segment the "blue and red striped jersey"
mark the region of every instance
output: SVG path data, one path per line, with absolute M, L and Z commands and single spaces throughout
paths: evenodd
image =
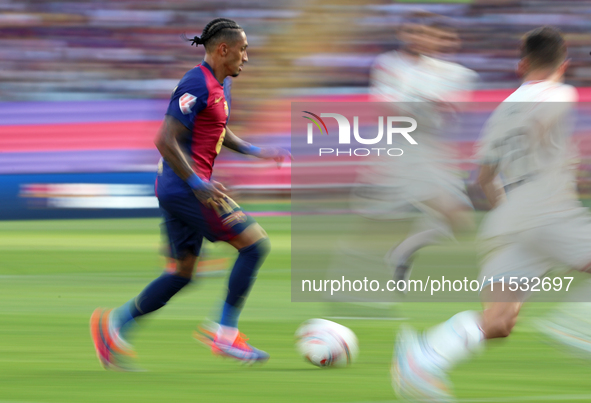
M 225 137 L 227 123 L 229 118 L 231 98 L 230 92 L 231 86 L 231 80 L 228 76 L 221 84 L 215 77 L 211 68 L 205 61 L 187 72 L 173 92 L 166 114 L 175 118 L 191 131 L 191 136 L 180 144 L 186 154 L 190 156 L 193 169 L 201 178 L 210 180 L 215 159 L 220 151 Z M 187 185 L 173 171 L 164 160 L 160 175 L 169 185 L 177 184 L 185 189 Z

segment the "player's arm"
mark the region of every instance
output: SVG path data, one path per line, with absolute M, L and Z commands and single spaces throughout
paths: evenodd
M 186 181 L 191 175 L 195 174 L 188 161 L 187 157 L 182 151 L 179 142 L 189 137 L 191 133 L 182 123 L 172 116 L 167 115 L 155 141 L 156 146 L 162 156 L 167 162 L 176 174 L 182 179 Z
M 485 164 L 481 164 L 479 174 L 477 180 L 485 195 L 485 196 L 493 209 L 499 205 L 505 198 L 505 193 L 503 188 L 497 179 L 497 165 Z
M 278 164 L 280 166 L 286 158 L 292 159 L 291 154 L 285 149 L 273 147 L 263 147 L 263 148 L 255 146 L 241 139 L 233 133 L 230 129 L 226 127 L 226 134 L 222 145 L 234 151 L 247 155 L 251 155 L 259 158 L 275 160 Z
M 221 184 L 201 179 L 188 162 L 188 158 L 182 150 L 179 143 L 181 141 L 188 138 L 192 134 L 186 126 L 177 119 L 170 115 L 166 115 L 164 122 L 154 143 L 162 156 L 178 176 L 189 184 L 197 196 L 202 202 L 206 202 L 211 198 L 216 199 L 225 197 L 221 190 L 225 190 Z

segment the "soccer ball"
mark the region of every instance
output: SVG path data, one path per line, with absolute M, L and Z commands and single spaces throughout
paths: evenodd
M 296 337 L 297 341 L 296 345 L 298 350 L 307 361 L 316 366 L 323 367 L 344 367 L 354 362 L 358 354 L 358 342 L 354 333 L 348 328 L 334 322 L 322 319 L 310 319 L 302 324 L 298 329 L 296 333 Z

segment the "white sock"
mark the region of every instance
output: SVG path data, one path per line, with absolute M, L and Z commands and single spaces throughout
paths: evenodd
M 480 313 L 473 311 L 465 311 L 455 315 L 447 321 L 426 331 L 424 335 L 424 354 L 426 359 L 440 368 L 447 371 L 455 365 L 480 350 L 484 345 L 485 338 L 480 326 L 482 319 Z
M 219 325 L 217 333 L 217 340 L 224 344 L 232 345 L 237 337 L 239 332 L 237 328 L 225 326 L 223 325 Z

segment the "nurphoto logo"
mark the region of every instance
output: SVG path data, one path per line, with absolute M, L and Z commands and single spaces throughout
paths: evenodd
M 409 133 L 413 132 L 417 127 L 417 123 L 414 118 L 401 116 L 388 116 L 384 126 L 384 116 L 378 116 L 378 132 L 376 136 L 372 138 L 363 138 L 359 133 L 359 116 L 353 116 L 353 132 L 354 142 L 364 145 L 374 145 L 380 143 L 383 139 L 385 131 L 386 133 L 386 143 L 392 146 L 394 135 L 401 135 L 412 145 L 418 144 Z M 329 135 L 328 130 L 323 118 L 334 118 L 338 125 L 338 141 L 340 145 L 347 144 L 351 144 L 351 125 L 349 119 L 341 114 L 333 113 L 321 113 L 319 115 L 306 111 L 301 112 L 311 115 L 315 120 L 307 116 L 302 116 L 312 122 L 307 124 L 307 144 L 313 144 L 314 136 L 314 125 L 318 128 L 321 134 Z M 379 156 L 384 154 L 390 156 L 399 156 L 403 155 L 403 150 L 399 148 L 387 148 L 383 147 L 365 148 L 350 148 L 346 149 L 336 148 L 327 148 L 323 147 L 319 149 L 319 156 L 328 155 L 368 156 L 372 154 Z M 407 123 L 411 126 L 403 127 L 395 127 L 394 123 Z

